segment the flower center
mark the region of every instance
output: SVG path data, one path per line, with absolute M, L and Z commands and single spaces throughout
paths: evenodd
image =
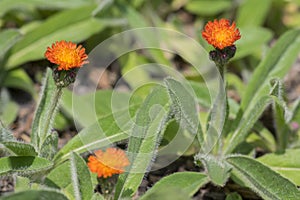
M 60 63 L 64 63 L 70 65 L 80 62 L 80 57 L 78 55 L 77 51 L 74 51 L 74 49 L 63 48 L 65 49 L 62 49 L 57 53 L 56 58 L 59 62 Z

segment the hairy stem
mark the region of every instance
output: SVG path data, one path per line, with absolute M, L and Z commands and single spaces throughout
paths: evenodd
M 59 101 L 62 94 L 62 87 L 55 87 L 53 94 L 50 101 L 47 109 L 47 113 L 45 117 L 44 125 L 43 129 L 44 128 L 41 132 L 41 137 L 40 144 L 38 145 L 42 145 L 43 142 L 47 136 L 50 132 L 51 126 L 56 114 L 57 109 L 59 105 Z

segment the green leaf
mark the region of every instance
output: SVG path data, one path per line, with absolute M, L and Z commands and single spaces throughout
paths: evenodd
M 190 86 L 192 87 L 196 96 L 196 99 L 199 104 L 207 108 L 210 108 L 211 106 L 211 97 L 208 89 L 205 83 L 201 83 L 193 81 L 189 81 Z
M 245 85 L 241 79 L 240 77 L 239 77 L 235 74 L 231 73 L 227 73 L 226 75 L 227 85 L 228 83 L 227 87 L 229 88 L 233 88 L 231 87 L 235 88 L 239 95 L 239 96 L 243 96 L 244 91 L 245 89 Z
M 189 131 L 191 139 L 192 138 L 196 136 L 197 136 L 200 143 L 202 145 L 204 140 L 204 136 L 200 122 L 198 118 L 196 99 L 196 95 L 192 87 L 187 87 L 190 85 L 184 84 L 171 78 L 166 78 L 165 81 L 169 96 L 172 102 L 172 108 L 171 106 L 172 111 L 175 116 L 175 118 L 179 125 Z
M 35 8 L 54 9 L 66 9 L 78 7 L 86 5 L 91 4 L 91 1 L 87 0 L 63 0 L 65 1 L 57 0 L 48 1 L 40 0 L 26 0 L 24 3 L 24 0 L 16 0 L 12 1 L 8 0 L 1 0 L 0 3 L 0 15 L 1 17 L 11 10 L 21 9 L 22 10 L 26 9 L 31 10 Z
M 70 165 L 70 161 L 67 161 L 63 163 L 59 165 L 58 165 L 50 171 L 50 172 L 47 176 L 44 183 L 47 186 L 54 188 L 61 189 L 65 192 L 65 188 L 70 185 L 71 185 L 71 176 Z M 68 194 L 71 196 L 72 196 L 72 194 Z
M 84 40 L 103 29 L 103 28 L 110 23 L 107 21 L 105 22 L 95 18 L 91 18 L 91 14 L 95 6 L 90 6 L 86 7 L 81 7 L 77 9 L 68 10 L 57 14 L 49 18 L 42 24 L 27 34 L 13 47 L 11 51 L 11 55 L 8 60 L 6 68 L 10 69 L 26 62 L 35 60 L 42 59 L 47 48 L 49 46 L 56 41 L 65 40 L 75 42 L 79 42 Z
M 287 149 L 284 154 L 277 154 L 271 153 L 273 154 L 267 154 L 263 156 L 258 158 L 257 160 L 268 166 L 272 169 L 288 179 L 298 186 L 300 185 L 300 162 L 299 157 L 300 149 Z
M 146 99 L 142 105 L 136 116 L 136 121 L 132 130 L 131 136 L 129 139 L 128 149 L 130 164 L 129 172 L 126 172 L 120 175 L 118 181 L 116 188 L 115 199 L 132 196 L 137 190 L 143 178 L 145 173 L 150 169 L 151 162 L 155 159 L 155 153 L 161 141 L 162 135 L 161 131 L 164 129 L 169 112 L 169 100 L 167 92 L 164 87 L 159 86 L 153 90 Z
M 3 61 L 1 60 L 5 57 L 4 56 L 13 45 L 19 40 L 21 35 L 19 31 L 15 29 L 7 29 L 0 32 L 0 50 L 1 48 L 0 56 L 0 63 L 5 62 L 5 60 Z M 0 10 L 2 8 L 3 8 L 0 4 Z M 2 67 L 3 66 L 0 66 L 0 70 Z M 1 5 L 2 2 L 0 2 Z
M 247 113 L 254 111 L 258 114 L 261 110 L 258 113 L 256 106 L 262 103 L 258 103 L 264 98 L 263 96 L 267 94 L 269 89 L 269 83 L 274 77 L 281 78 L 284 76 L 291 67 L 298 54 L 300 50 L 300 30 L 290 30 L 280 37 L 280 38 L 272 49 L 268 53 L 266 57 L 259 65 L 255 70 L 254 73 L 242 98 L 241 106 L 238 114 L 231 128 L 233 130 L 238 130 L 237 126 L 241 127 L 243 123 L 242 121 L 247 122 L 250 115 L 246 116 Z M 228 152 L 233 150 L 236 145 L 235 141 L 232 146 L 231 142 L 226 144 L 230 144 L 229 150 L 225 150 Z M 238 136 L 242 141 L 246 133 L 239 136 L 236 133 L 234 137 Z M 251 120 L 251 125 L 256 117 Z M 250 128 L 248 125 L 245 127 Z M 252 116 L 254 117 L 254 113 Z M 237 131 L 234 132 L 237 133 Z
M 236 102 L 237 101 L 231 98 L 228 98 L 229 112 L 229 119 L 234 119 L 236 116 L 239 110 L 239 106 L 241 106 Z
M 103 118 L 104 119 L 98 122 L 100 123 L 105 123 L 106 127 L 103 127 L 104 131 L 100 128 L 98 123 L 96 123 L 93 125 L 84 129 L 77 135 L 73 138 L 56 154 L 55 158 L 55 162 L 59 163 L 69 158 L 71 150 L 77 153 L 81 153 L 86 152 L 103 147 L 107 146 L 115 142 L 121 141 L 128 138 L 128 133 L 125 133 L 129 130 L 120 130 L 115 122 L 114 124 L 112 120 L 113 119 Z M 111 124 L 111 127 L 107 127 L 109 123 Z M 106 129 L 109 132 L 105 132 Z
M 205 16 L 210 16 L 215 15 L 221 12 L 229 9 L 232 5 L 233 4 L 229 1 L 225 0 L 217 0 L 213 1 L 209 0 L 191 0 L 186 4 L 185 9 L 194 14 Z
M 26 177 L 24 177 L 16 176 L 16 184 L 14 190 L 15 188 L 14 192 L 19 192 L 23 191 L 30 190 L 30 179 Z
M 292 116 L 290 120 L 288 121 L 290 122 L 294 122 L 292 121 L 296 122 L 300 122 L 300 98 L 299 98 L 293 103 L 292 110 Z
M 22 34 L 25 35 L 32 31 L 44 22 L 44 21 L 39 20 L 35 20 L 33 21 L 25 23 L 20 29 L 19 29 Z
M 190 133 L 188 130 L 183 127 L 185 126 L 180 126 L 175 119 L 170 119 L 167 124 L 163 132 L 164 133 L 162 141 L 160 145 L 161 147 L 156 159 L 157 160 L 157 164 L 155 166 L 153 170 L 159 169 L 163 166 L 168 166 L 165 164 L 169 164 L 171 160 L 175 160 L 176 159 L 180 156 L 190 156 L 195 154 L 198 150 L 197 145 L 192 143 L 195 142 L 195 135 Z
M 244 156 L 236 155 L 230 156 L 226 159 L 233 167 L 233 173 L 237 176 L 244 182 L 246 186 L 253 190 L 260 195 L 263 199 L 270 200 L 280 200 L 284 199 L 295 200 L 299 199 L 300 192 L 294 184 L 287 179 L 284 178 L 266 166 L 255 160 L 251 158 Z
M 242 98 L 241 106 L 241 110 L 252 109 L 257 103 L 260 98 L 264 95 L 268 93 L 270 80 L 275 77 L 279 78 L 283 78 L 291 67 L 297 56 L 300 49 L 300 30 L 290 30 L 283 35 L 279 39 L 274 46 L 268 53 L 265 59 L 263 59 L 255 71 Z
M 253 124 L 254 122 L 262 112 L 262 110 L 260 110 L 266 106 L 261 106 L 263 102 L 268 103 L 266 99 L 264 100 L 263 96 L 267 94 L 269 89 L 269 83 L 274 77 L 281 78 L 285 75 L 292 65 L 300 50 L 300 30 L 290 30 L 280 37 L 280 38 L 272 49 L 268 53 L 266 57 L 259 65 L 256 69 L 250 81 L 242 99 L 241 106 L 238 115 L 233 123 L 232 130 L 236 130 L 232 137 L 236 138 L 240 137 L 239 142 L 241 142 L 244 138 L 247 133 L 242 134 L 238 134 L 237 130 L 241 129 L 236 127 L 237 125 L 240 127 L 246 127 L 247 132 L 251 127 L 244 122 L 252 122 L 247 124 Z M 237 144 L 235 140 L 231 138 L 229 143 L 227 143 L 228 148 L 224 151 L 227 153 L 230 152 L 235 148 Z M 256 113 L 249 116 L 250 111 Z M 252 116 L 252 120 L 248 118 Z M 256 107 L 259 106 L 259 109 Z M 240 125 L 245 124 L 242 126 Z
M 15 193 L 12 194 L 7 196 L 4 196 L 0 199 L 3 200 L 25 200 L 23 199 L 30 200 L 42 200 L 40 199 L 47 200 L 54 200 L 52 199 L 59 200 L 68 200 L 68 199 L 65 195 L 58 191 L 54 190 L 46 189 L 48 190 L 45 189 L 41 190 L 31 190 Z
M 18 113 L 18 109 L 19 107 L 15 102 L 11 100 L 8 90 L 7 91 L 4 87 L 0 92 L 0 118 L 1 124 L 2 122 L 4 126 L 9 126 L 16 118 Z
M 73 188 L 74 181 L 72 180 L 71 169 L 71 164 L 69 159 L 68 161 L 64 162 L 61 164 L 56 166 L 47 176 L 44 182 L 45 185 L 49 187 L 54 188 L 61 189 L 66 196 L 70 199 L 75 199 L 74 192 L 74 186 Z M 83 179 L 88 179 L 82 181 L 87 183 L 87 185 L 86 186 L 82 186 L 79 184 L 79 187 L 83 187 L 85 188 L 81 189 L 86 191 L 83 193 L 87 193 L 89 196 L 88 188 L 90 188 L 90 182 L 92 181 L 90 175 L 86 175 L 88 176 Z M 79 171 L 81 175 L 86 174 L 84 169 Z M 78 189 L 80 193 L 81 188 L 76 188 Z M 83 178 L 84 177 L 79 177 L 79 182 L 81 178 Z M 95 186 L 98 183 L 94 183 Z
M 15 173 L 21 176 L 28 176 L 36 174 L 48 170 L 53 166 L 52 162 L 49 161 L 43 158 L 31 156 L 9 156 L 11 157 L 6 157 L 0 158 L 0 175 L 6 175 L 10 174 Z
M 236 42 L 236 46 L 237 48 L 236 54 L 233 58 L 232 60 L 236 60 L 252 54 L 261 56 L 262 54 L 263 56 L 263 47 L 267 45 L 268 42 L 272 39 L 272 35 L 273 35 L 271 31 L 265 28 L 259 27 L 243 27 L 238 29 L 240 29 L 241 37 L 241 39 Z
M 91 180 L 91 176 L 88 168 L 85 161 L 77 154 L 75 153 L 71 153 L 70 160 L 70 167 L 72 183 L 74 194 L 75 199 L 91 199 L 92 195 L 93 195 L 93 188 Z
M 273 89 L 272 87 L 271 94 L 274 100 L 273 104 L 274 126 L 276 135 L 277 143 L 277 151 L 280 152 L 284 152 L 287 146 L 290 133 L 290 129 L 288 123 L 288 122 L 292 115 L 288 109 L 288 108 L 285 101 L 285 93 L 283 83 L 279 79 L 275 79 L 271 82 Z
M 168 93 L 172 101 L 172 105 L 174 110 L 175 117 L 178 122 L 189 130 L 191 133 L 196 134 L 197 132 L 202 130 L 200 125 L 199 124 L 197 109 L 197 105 L 196 105 L 194 92 L 191 88 L 187 88 L 187 86 L 174 79 L 170 78 L 166 78 L 168 79 L 165 79 L 165 83 L 168 90 Z M 197 130 L 199 126 L 200 126 L 200 130 Z
M 151 24 L 147 22 L 144 18 L 144 16 L 140 14 L 140 13 L 133 9 L 128 6 L 127 8 L 126 6 L 126 17 L 128 21 L 129 26 L 132 28 L 142 28 L 151 26 Z M 151 47 L 158 47 L 160 46 L 159 41 L 158 41 L 156 36 L 152 34 L 154 32 L 152 31 L 149 32 L 145 31 L 136 31 L 135 33 L 134 31 L 135 36 L 139 39 L 136 39 L 144 46 Z M 160 49 L 153 49 L 153 48 L 150 50 L 148 49 L 147 51 L 156 62 L 167 66 L 171 66 L 171 65 L 170 61 L 166 58 L 165 57 L 163 53 Z
M 231 167 L 225 161 L 220 158 L 209 155 L 208 155 L 199 154 L 195 156 L 195 160 L 200 161 L 204 166 L 208 176 L 213 183 L 219 186 L 224 186 L 228 179 L 230 175 Z
M 1 144 L 13 154 L 19 156 L 36 156 L 37 154 L 34 147 L 30 144 L 27 144 L 22 142 L 16 141 L 4 141 L 0 143 Z
M 193 199 L 188 197 L 189 195 L 188 193 L 182 190 L 177 188 L 178 187 L 167 186 L 166 188 L 165 186 L 163 190 L 155 190 L 155 191 L 150 193 L 145 196 L 147 197 L 141 197 L 142 200 L 179 200 L 191 200 Z M 123 199 L 126 200 L 130 200 L 130 198 L 126 198 L 128 199 Z
M 33 83 L 32 81 L 26 72 L 22 69 L 17 69 L 19 70 L 14 70 L 9 72 L 5 77 L 3 84 L 4 87 L 19 89 L 26 91 L 34 97 L 35 97 L 36 92 L 35 92 Z
M 244 1 L 243 1 L 238 10 L 237 15 L 237 26 L 239 27 L 250 26 L 254 27 L 255 26 L 262 26 L 266 18 L 271 7 L 272 1 L 270 0 L 263 0 L 265 1 L 257 0 L 246 0 Z
M 141 99 L 135 95 L 131 96 L 129 93 L 125 93 L 108 90 L 106 91 L 98 91 L 95 93 L 79 96 L 70 92 L 65 89 L 63 97 L 63 109 L 75 118 L 80 124 L 84 124 L 85 128 L 77 135 L 70 140 L 59 152 L 55 157 L 56 162 L 60 162 L 68 158 L 71 151 L 79 153 L 89 151 L 103 147 L 115 142 L 117 142 L 128 138 L 129 134 L 128 132 L 132 127 L 131 121 L 129 119 L 134 116 L 141 103 Z M 79 105 L 86 105 L 84 107 Z
M 74 122 L 69 118 L 70 117 L 66 115 L 68 114 L 66 114 L 61 110 L 61 106 L 60 105 L 60 109 L 57 113 L 54 120 L 53 127 L 54 129 L 59 131 L 63 131 L 69 128 L 72 122 Z
M 256 122 L 245 142 L 246 142 L 252 146 L 252 148 L 261 148 L 268 152 L 272 152 L 276 151 L 276 143 L 275 138 L 273 133 L 272 133 L 259 122 Z M 239 148 L 243 148 L 243 144 L 242 142 L 239 146 Z M 237 151 L 235 152 L 240 152 L 237 147 Z M 241 153 L 244 154 L 246 153 Z
M 125 110 L 131 114 L 135 112 L 136 107 L 140 105 L 142 101 L 129 93 L 113 91 L 114 90 L 102 90 L 87 94 L 83 95 L 77 95 L 73 93 L 68 90 L 64 90 L 62 98 L 62 107 L 65 112 L 69 115 L 73 117 L 76 122 L 82 127 L 86 127 L 90 126 L 96 122 L 101 118 L 109 117 L 107 116 L 112 115 L 116 117 L 118 116 L 114 113 L 120 112 L 124 112 L 123 115 L 125 114 Z M 86 106 L 79 106 L 84 105 Z M 130 116 L 127 117 L 130 118 Z
M 205 141 L 204 143 L 200 143 L 202 149 L 202 153 L 207 154 L 211 152 L 215 153 L 218 151 L 218 147 L 224 144 L 220 144 L 220 138 L 222 134 L 223 133 L 227 130 L 225 126 L 228 119 L 229 113 L 229 108 L 228 99 L 225 88 L 222 88 L 226 85 L 222 85 L 223 81 L 221 80 L 220 80 L 218 81 L 222 82 L 220 85 L 219 92 L 214 102 L 209 114 L 207 123 L 207 128 Z
M 246 138 L 249 132 L 261 115 L 267 106 L 271 103 L 272 99 L 270 96 L 263 96 L 251 110 L 249 109 L 245 110 L 248 112 L 243 113 L 244 118 L 241 120 L 236 128 L 233 133 L 228 135 L 225 143 L 224 154 L 227 154 L 232 152 L 237 146 L 240 143 Z
M 209 182 L 209 181 L 208 177 L 204 174 L 197 172 L 180 172 L 169 175 L 163 178 L 154 185 L 151 189 L 146 192 L 146 194 L 141 197 L 140 200 L 151 199 L 150 197 L 157 192 L 164 190 L 169 187 L 171 187 L 178 190 L 178 191 L 182 191 L 187 194 L 188 194 L 188 197 L 193 197 L 193 196 L 199 189 L 201 187 L 207 183 Z
M 57 132 L 54 132 L 47 136 L 41 147 L 41 149 L 39 155 L 41 157 L 45 158 L 51 161 L 57 152 L 58 144 L 58 136 Z
M 133 104 L 121 109 L 117 109 L 117 111 L 113 113 L 109 112 L 104 115 L 98 119 L 98 121 L 90 126 L 85 128 L 79 132 L 79 134 L 72 138 L 58 153 L 55 157 L 55 162 L 61 162 L 68 158 L 71 151 L 78 153 L 80 153 L 97 149 L 128 138 L 129 136 L 129 132 L 131 128 L 131 124 L 129 123 L 128 112 L 135 114 L 140 105 Z M 117 116 L 118 121 L 115 120 Z M 103 109 L 105 110 L 105 106 Z M 111 105 L 114 106 L 114 104 Z
M 151 82 L 151 78 L 149 72 L 148 73 L 144 67 L 140 67 L 142 66 L 140 65 L 147 64 L 147 60 L 143 56 L 138 54 L 135 52 L 130 52 L 128 55 L 128 59 L 124 63 L 122 69 L 122 76 L 127 83 L 131 86 L 132 90 L 137 89 L 141 86 L 146 84 L 150 84 L 148 83 Z

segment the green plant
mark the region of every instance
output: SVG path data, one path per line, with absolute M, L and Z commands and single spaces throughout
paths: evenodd
M 136 194 L 143 179 L 160 160 L 171 160 L 166 163 L 162 162 L 165 166 L 182 155 L 194 155 L 195 164 L 199 167 L 197 172 L 178 172 L 162 178 L 139 198 L 144 200 L 151 199 L 191 199 L 200 188 L 208 184 L 223 188 L 227 199 L 242 199 L 244 193 L 228 187 L 229 182 L 251 190 L 264 199 L 299 199 L 300 193 L 296 186 L 300 184 L 298 155 L 299 151 L 299 130 L 290 126 L 300 124 L 300 103 L 299 99 L 291 105 L 286 102 L 285 92 L 282 80 L 289 70 L 300 51 L 300 32 L 297 28 L 289 30 L 279 37 L 272 48 L 266 46 L 273 33 L 268 29 L 260 27 L 266 20 L 267 12 L 274 3 L 270 0 L 245 0 L 240 6 L 227 0 L 213 1 L 175 1 L 168 7 L 170 10 L 182 7 L 197 16 L 201 16 L 201 22 L 215 15 L 229 12 L 232 7 L 238 8 L 236 26 L 240 28 L 242 39 L 233 44 L 239 37 L 235 34 L 235 40 L 224 46 L 212 43 L 215 49 L 211 49 L 201 38 L 200 42 L 210 54 L 205 51 L 194 41 L 182 34 L 162 28 L 144 28 L 151 25 L 181 29 L 182 25 L 175 20 L 171 22 L 162 22 L 154 8 L 160 2 L 133 1 L 130 5 L 125 1 L 105 1 L 97 6 L 93 1 L 65 1 L 62 5 L 57 1 L 50 2 L 48 6 L 58 9 L 73 7 L 59 12 L 40 24 L 29 27 L 32 31 L 20 37 L 15 31 L 1 32 L 0 39 L 5 41 L 11 38 L 14 42 L 3 43 L 3 63 L 5 73 L 16 73 L 24 63 L 42 58 L 46 46 L 53 42 L 63 39 L 77 42 L 87 40 L 86 44 L 90 45 L 100 41 L 90 36 L 99 32 L 109 35 L 119 31 L 119 25 L 124 25 L 124 21 L 115 21 L 101 18 L 108 13 L 118 17 L 124 17 L 127 25 L 131 28 L 138 28 L 117 35 L 102 43 L 91 52 L 89 58 L 110 58 L 112 50 L 112 61 L 119 56 L 122 78 L 127 82 L 133 93 L 114 90 L 100 90 L 81 96 L 62 88 L 72 82 L 77 71 L 59 70 L 55 67 L 46 71 L 39 103 L 32 126 L 30 143 L 21 142 L 15 139 L 11 131 L 5 128 L 8 123 L 0 124 L 0 142 L 1 146 L 0 175 L 12 175 L 16 178 L 15 193 L 2 197 L 2 199 L 94 199 L 130 199 Z M 87 153 L 117 145 L 125 145 L 130 165 L 118 176 L 116 185 L 111 185 L 107 179 L 91 173 L 84 159 Z M 54 119 L 60 100 L 64 111 L 73 117 L 80 130 L 66 145 L 58 149 L 58 134 L 52 130 Z M 188 64 L 190 74 L 181 74 L 169 67 L 146 64 L 152 61 L 172 67 L 173 61 L 161 50 L 180 55 Z M 269 130 L 259 118 L 270 109 L 275 131 Z M 240 98 L 239 102 L 228 96 L 228 91 L 234 87 Z M 238 76 L 225 70 L 229 60 L 238 72 Z M 43 8 L 44 1 L 30 1 L 31 6 Z M 265 154 L 260 158 L 255 155 L 258 148 Z M 147 15 L 140 15 L 134 8 L 141 8 Z M 116 29 L 105 31 L 110 24 L 117 25 Z M 94 192 L 96 185 L 100 185 L 102 194 Z M 169 76 L 159 81 L 153 77 L 162 75 Z M 253 11 L 257 12 L 250 21 L 248 14 Z M 2 90 L 2 98 L 8 99 L 6 91 Z M 146 53 L 136 52 L 140 49 L 147 49 Z M 240 78 L 248 81 L 247 86 Z M 130 46 L 132 42 L 140 46 Z M 10 80 L 6 75 L 3 80 Z M 267 55 L 261 56 L 265 50 Z M 203 9 L 209 6 L 213 9 Z M 282 2 L 277 0 L 276 5 Z

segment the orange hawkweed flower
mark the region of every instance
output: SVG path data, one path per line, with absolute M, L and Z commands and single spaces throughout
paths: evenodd
M 85 60 L 89 57 L 85 53 L 85 48 L 83 48 L 80 44 L 78 47 L 75 43 L 63 41 L 55 42 L 51 47 L 47 47 L 47 49 L 44 55 L 51 62 L 58 65 L 58 70 L 69 70 L 73 68 L 78 68 L 82 66 L 82 65 L 87 63 L 89 62 Z
M 236 41 L 241 38 L 241 36 L 238 28 L 237 30 L 234 21 L 230 26 L 230 21 L 226 19 L 220 19 L 219 21 L 215 19 L 213 22 L 210 21 L 205 25 L 204 30 L 202 33 L 202 37 L 210 44 L 214 46 L 215 48 L 222 49 L 229 46 L 233 45 L 235 41 Z
M 124 168 L 130 164 L 128 159 L 124 151 L 120 149 L 112 148 L 108 148 L 105 153 L 101 150 L 94 151 L 95 155 L 96 156 L 89 156 L 87 164 L 91 172 L 97 173 L 98 177 L 102 177 L 106 178 L 111 176 L 115 174 L 120 174 L 124 172 Z

